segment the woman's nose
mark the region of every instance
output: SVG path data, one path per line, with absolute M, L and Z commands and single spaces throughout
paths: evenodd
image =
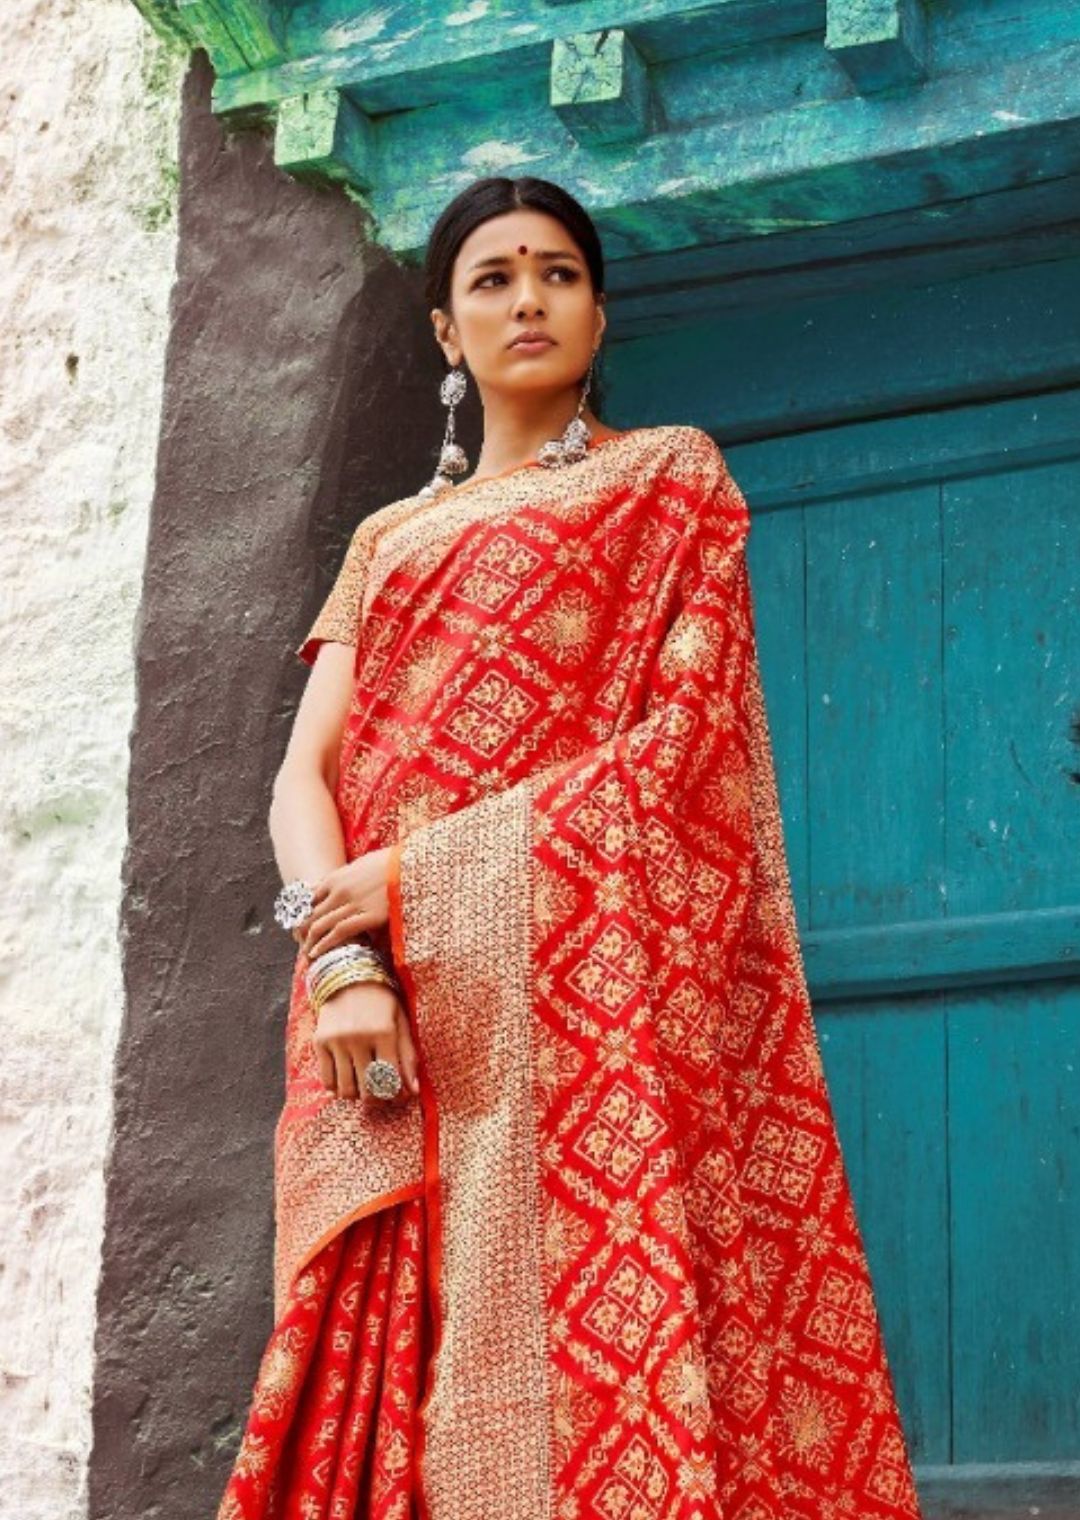
M 534 289 L 531 280 L 527 279 L 518 293 L 515 304 L 515 315 L 520 316 L 530 313 L 536 314 L 542 313 L 543 309 L 538 287 Z

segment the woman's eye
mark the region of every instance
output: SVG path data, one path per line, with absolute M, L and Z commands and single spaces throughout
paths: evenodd
M 546 275 L 557 274 L 566 277 L 566 282 L 571 283 L 579 278 L 578 271 L 568 266 L 552 266 L 546 271 Z M 505 276 L 499 271 L 494 271 L 484 276 L 479 278 L 473 288 L 482 288 L 490 280 L 505 281 Z

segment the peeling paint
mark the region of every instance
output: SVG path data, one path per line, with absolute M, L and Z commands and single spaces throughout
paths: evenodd
M 372 43 L 369 56 L 381 62 L 391 58 L 425 30 L 422 24 L 404 31 L 385 41 Z
M 444 26 L 462 26 L 481 19 L 489 12 L 489 0 L 471 0 L 465 9 L 448 14 L 444 19 Z
M 330 26 L 324 34 L 326 45 L 333 50 L 346 48 L 374 40 L 385 30 L 392 17 L 392 12 L 388 10 L 373 11 L 359 18 Z
M 497 173 L 512 166 L 529 162 L 547 156 L 542 152 L 528 153 L 520 144 L 504 140 L 492 139 L 476 145 L 462 155 L 462 162 L 478 173 Z

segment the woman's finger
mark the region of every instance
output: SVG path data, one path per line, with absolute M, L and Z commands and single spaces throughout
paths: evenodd
M 396 1016 L 398 1055 L 399 1066 L 410 1089 L 414 1094 L 419 1092 L 418 1059 L 406 1011 L 399 1003 Z
M 339 1097 L 354 1098 L 358 1097 L 357 1075 L 350 1052 L 340 1041 L 335 1040 L 331 1047 L 337 1075 L 337 1089 Z
M 304 927 L 308 935 L 319 935 L 325 933 L 341 920 L 344 916 L 357 911 L 354 904 L 343 904 L 336 907 L 325 906 L 317 907 L 305 922 Z
M 320 1074 L 324 1087 L 330 1090 L 336 1090 L 336 1071 L 333 1059 L 328 1049 L 322 1045 L 316 1042 L 316 1046 L 320 1070 Z
M 341 910 L 332 919 L 324 920 L 314 926 L 311 932 L 310 946 L 307 951 L 308 957 L 312 958 L 352 939 L 369 927 L 370 915 L 362 914 L 354 908 L 350 907 Z

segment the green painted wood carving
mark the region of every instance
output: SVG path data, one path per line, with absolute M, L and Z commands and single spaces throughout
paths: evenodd
M 644 137 L 648 128 L 649 87 L 647 66 L 622 28 L 553 39 L 549 99 L 554 110 L 577 141 L 587 145 L 631 141 Z
M 847 71 L 858 89 L 867 94 L 893 86 L 911 84 L 925 79 L 927 71 L 927 32 L 925 15 L 920 0 L 828 0 L 825 45 Z
M 273 0 L 176 0 L 175 9 L 189 35 L 206 47 L 217 67 L 229 72 L 238 72 L 277 65 L 286 62 L 285 33 L 286 6 Z M 157 9 L 165 9 L 158 0 Z
M 341 180 L 359 189 L 369 190 L 375 182 L 373 130 L 369 121 L 351 102 L 343 91 L 331 88 L 311 91 L 282 101 L 278 108 L 274 146 L 275 162 L 286 171 L 301 178 Z
M 623 266 L 656 293 L 705 288 L 706 279 L 761 271 L 763 243 L 777 243 L 788 293 L 838 254 L 882 253 L 940 233 L 940 217 L 978 204 L 981 234 L 1061 224 L 1075 214 L 1075 182 L 1080 176 L 1080 7 L 1072 0 L 953 0 L 538 0 L 141 0 L 133 0 L 159 31 L 206 49 L 216 72 L 213 109 L 222 115 L 274 124 L 277 160 L 287 172 L 342 184 L 367 207 L 377 241 L 409 261 L 419 257 L 436 214 L 457 190 L 484 173 L 534 174 L 559 180 L 588 206 L 603 233 L 617 291 Z

